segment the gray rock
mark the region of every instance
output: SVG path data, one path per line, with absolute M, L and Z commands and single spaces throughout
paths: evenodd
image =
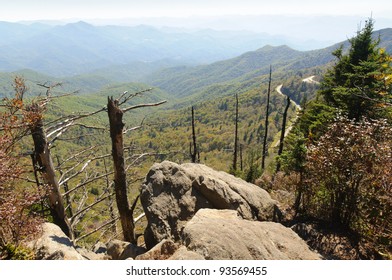
M 92 251 L 90 251 L 85 248 L 77 247 L 76 249 L 79 254 L 81 254 L 84 259 L 89 260 L 107 260 L 108 258 L 108 256 L 104 253 L 96 253 Z
M 107 245 L 107 253 L 111 258 L 113 260 L 119 260 L 134 259 L 139 255 L 146 253 L 146 249 L 142 247 L 137 246 L 131 243 L 119 240 L 111 240 Z
M 182 236 L 183 242 L 187 249 L 196 253 L 202 256 L 206 259 L 219 260 L 286 260 L 321 259 L 319 255 L 311 251 L 306 243 L 292 230 L 283 226 L 282 224 L 271 222 L 248 221 L 241 218 L 236 211 L 228 210 L 200 209 L 196 214 L 186 225 L 183 231 Z
M 29 247 L 36 252 L 37 259 L 76 260 L 83 260 L 84 258 L 77 251 L 70 240 L 57 225 L 50 223 L 44 223 L 42 226 L 42 234 L 36 239 L 28 244 Z
M 107 253 L 111 258 L 113 260 L 120 260 L 120 257 L 125 248 L 126 247 L 131 243 L 115 239 L 110 241 L 106 244 L 107 249 Z
M 142 247 L 138 246 L 135 245 L 130 243 L 126 246 L 121 254 L 119 259 L 122 260 L 130 259 L 134 259 L 138 256 L 145 253 L 146 251 L 146 249 Z
M 204 257 L 197 253 L 192 251 L 189 251 L 185 246 L 181 246 L 169 259 L 170 260 L 204 260 Z
M 47 256 L 43 256 L 42 259 L 45 260 L 64 260 L 65 255 L 63 251 L 58 250 L 51 254 Z
M 175 253 L 178 248 L 178 245 L 173 242 L 174 241 L 164 239 L 166 240 L 163 240 L 147 252 L 144 254 L 140 255 L 136 257 L 136 260 L 165 260 L 169 258 Z
M 226 209 L 236 210 L 241 217 L 247 220 L 272 221 L 277 208 L 277 202 L 271 198 L 266 191 L 255 185 L 251 184 L 224 172 L 216 171 L 202 164 L 186 164 L 180 165 L 166 161 L 159 164 L 154 164 L 141 187 L 141 201 L 148 221 L 148 225 L 145 234 L 145 241 L 148 249 L 164 239 L 180 240 L 181 231 L 187 221 L 191 219 L 198 210 L 203 208 Z

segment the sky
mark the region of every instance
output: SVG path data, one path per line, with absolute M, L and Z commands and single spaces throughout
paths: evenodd
M 279 14 L 302 15 L 326 15 L 369 16 L 372 12 L 374 17 L 392 17 L 392 6 L 389 0 L 330 0 L 326 1 L 306 0 L 195 0 L 0 0 L 0 21 L 38 20 L 49 19 L 53 20 L 64 19 L 99 19 L 162 17 L 216 16 L 231 15 L 260 15 L 264 14 L 275 15 Z
M 67 22 L 75 22 L 81 20 L 97 25 L 138 25 L 143 24 L 158 27 L 170 27 L 190 29 L 243 30 L 282 36 L 302 40 L 310 40 L 309 49 L 315 46 L 311 41 L 316 42 L 317 46 L 325 46 L 352 37 L 365 20 L 371 16 L 375 19 L 375 30 L 392 27 L 392 6 L 389 0 L 330 0 L 326 1 L 308 0 L 0 0 L 0 21 L 6 21 L 17 22 L 22 21 L 47 20 Z

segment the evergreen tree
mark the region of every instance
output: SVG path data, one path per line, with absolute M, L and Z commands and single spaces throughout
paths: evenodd
M 388 66 L 390 62 L 390 58 L 383 50 L 378 47 L 380 41 L 372 39 L 373 27 L 373 20 L 369 19 L 362 30 L 357 32 L 357 36 L 350 40 L 350 46 L 348 53 L 344 54 L 343 45 L 332 54 L 337 57 L 338 61 L 336 65 L 326 73 L 322 82 L 320 92 L 327 104 L 340 109 L 347 114 L 349 118 L 358 121 L 364 116 L 375 117 L 380 113 L 380 108 L 385 98 L 386 87 L 384 76 L 386 69 L 390 69 Z

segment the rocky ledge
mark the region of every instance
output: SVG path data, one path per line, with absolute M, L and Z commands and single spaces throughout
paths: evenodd
M 198 164 L 184 164 L 180 165 L 167 161 L 153 165 L 141 187 L 141 200 L 148 222 L 144 235 L 146 246 L 142 247 L 116 240 L 98 246 L 94 252 L 74 248 L 66 236 L 54 228 L 53 225 L 45 224 L 42 237 L 32 243 L 34 250 L 40 253 L 43 259 L 93 259 L 180 260 L 286 260 L 321 259 L 320 255 L 310 250 L 307 244 L 292 229 L 288 228 L 277 222 L 280 213 L 277 201 L 273 200 L 265 190 L 226 173 L 216 171 L 204 165 Z

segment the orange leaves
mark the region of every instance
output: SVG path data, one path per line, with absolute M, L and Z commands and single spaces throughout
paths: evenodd
M 18 76 L 16 76 L 14 80 L 14 84 L 13 85 L 15 92 L 15 99 L 18 100 L 23 100 L 24 94 L 25 94 L 27 90 L 27 85 L 26 87 L 25 81 L 22 77 Z
M 389 234 L 389 226 L 392 221 L 392 177 L 390 173 L 392 169 L 392 125 L 385 120 L 370 120 L 364 119 L 358 123 L 343 117 L 338 117 L 325 134 L 316 145 L 309 147 L 308 152 L 305 176 L 306 188 L 304 193 L 309 198 L 308 211 L 319 218 L 346 226 L 360 233 L 364 238 L 368 238 L 383 250 L 392 244 L 382 245 L 380 240 Z

